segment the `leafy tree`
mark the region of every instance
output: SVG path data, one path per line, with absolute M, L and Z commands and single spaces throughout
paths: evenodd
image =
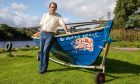
M 114 12 L 115 16 L 114 19 L 114 23 L 113 27 L 120 28 L 124 28 L 126 23 L 129 19 L 129 15 L 130 16 L 138 9 L 139 5 L 138 1 L 139 2 L 138 0 L 116 0 L 116 6 Z
M 136 13 L 132 14 L 129 18 L 129 19 L 126 23 L 125 27 L 128 28 L 136 28 L 136 29 L 140 28 L 140 13 Z
M 36 31 L 37 33 L 37 27 L 31 28 L 21 28 L 11 27 L 6 24 L 0 24 L 0 41 L 14 40 L 32 40 L 31 35 L 33 35 Z

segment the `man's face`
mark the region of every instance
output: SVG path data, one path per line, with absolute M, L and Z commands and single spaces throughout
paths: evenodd
M 49 10 L 49 12 L 52 16 L 55 12 L 56 10 L 56 8 L 55 4 L 51 4 Z

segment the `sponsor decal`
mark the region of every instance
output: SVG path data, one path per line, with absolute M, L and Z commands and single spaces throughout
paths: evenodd
M 99 33 L 92 33 L 94 34 L 89 34 L 77 35 L 64 37 L 59 38 L 60 41 L 67 41 L 80 38 L 92 37 L 93 38 L 99 38 L 100 37 Z
M 93 39 L 91 38 L 85 37 L 83 38 L 77 38 L 75 41 L 74 47 L 75 49 L 86 50 L 93 51 Z

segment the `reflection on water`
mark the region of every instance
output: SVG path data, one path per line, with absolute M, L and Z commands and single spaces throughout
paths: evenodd
M 35 43 L 32 41 L 9 41 L 12 42 L 14 48 L 17 47 L 24 47 L 25 45 L 34 46 L 35 46 Z M 5 48 L 6 44 L 8 41 L 0 41 L 0 48 Z

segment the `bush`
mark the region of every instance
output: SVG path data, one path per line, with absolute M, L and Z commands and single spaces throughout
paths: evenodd
M 140 37 L 139 39 L 140 35 L 140 30 L 128 29 L 113 29 L 111 32 L 110 36 L 115 40 L 118 41 L 126 41 L 131 42 L 140 41 Z

